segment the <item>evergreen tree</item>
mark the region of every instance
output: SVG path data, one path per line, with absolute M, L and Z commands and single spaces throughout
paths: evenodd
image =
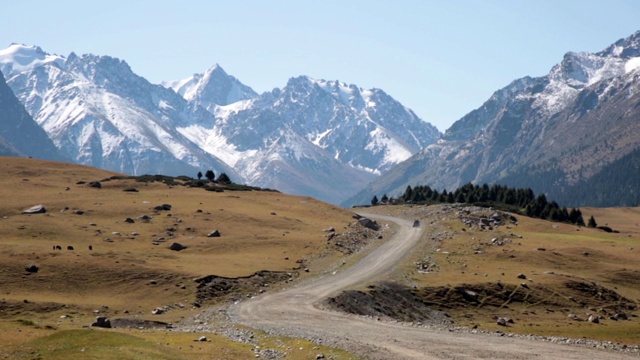
M 596 228 L 597 226 L 597 224 L 593 215 L 589 218 L 587 226 L 591 228 Z
M 218 177 L 217 182 L 223 184 L 231 184 L 232 182 L 228 175 L 225 173 L 221 173 Z
M 374 206 L 376 206 L 379 202 L 379 201 L 376 195 L 374 195 L 371 201 L 371 205 Z
M 211 170 L 207 170 L 205 174 L 205 176 L 209 181 L 213 182 L 215 178 L 215 175 L 213 171 Z
M 202 172 L 199 171 L 197 174 L 198 181 L 199 179 L 200 181 L 203 175 Z
M 412 198 L 413 192 L 413 190 L 410 185 L 407 185 L 407 187 L 402 197 L 403 200 L 406 201 Z
M 388 203 L 389 201 L 389 199 L 387 195 L 385 194 L 384 194 L 381 199 L 381 202 L 384 203 Z

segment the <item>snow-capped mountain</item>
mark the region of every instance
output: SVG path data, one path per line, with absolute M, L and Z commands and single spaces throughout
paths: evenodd
M 290 79 L 285 87 L 259 95 L 217 65 L 202 74 L 196 74 L 186 79 L 155 85 L 135 74 L 124 61 L 107 56 L 69 54 L 65 56 L 48 54 L 38 47 L 14 44 L 0 52 L 0 70 L 5 71 L 8 84 L 33 118 L 47 133 L 59 150 L 75 162 L 131 174 L 158 173 L 173 175 L 190 175 L 211 168 L 217 173 L 226 172 L 235 181 L 318 198 L 336 203 L 353 194 L 377 176 L 434 141 L 440 134 L 436 128 L 420 119 L 411 111 L 379 89 L 366 90 L 336 81 L 317 80 L 303 76 Z
M 0 72 L 0 155 L 5 156 L 29 156 L 44 159 L 61 161 L 65 159 L 48 137 L 46 133 L 31 117 L 6 83 L 2 72 Z
M 163 82 L 162 85 L 173 90 L 190 102 L 194 104 L 202 107 L 213 113 L 215 112 L 217 106 L 222 106 L 231 104 L 236 102 L 255 98 L 259 95 L 251 88 L 243 84 L 234 77 L 229 75 L 217 64 L 202 74 L 195 74 L 188 78 L 179 80 Z
M 251 184 L 274 188 L 290 193 L 311 195 L 327 201 L 337 203 L 362 188 L 367 182 L 435 140 L 440 134 L 436 128 L 420 119 L 411 111 L 379 89 L 365 90 L 336 81 L 317 80 L 304 76 L 289 79 L 284 89 L 277 88 L 261 95 L 224 106 L 207 106 L 216 116 L 216 124 L 196 124 L 180 128 L 180 132 L 207 151 L 216 155 L 238 170 Z M 205 87 L 190 96 L 201 103 L 208 100 Z
M 85 55 L 79 56 L 73 53 L 66 57 L 48 54 L 38 47 L 14 44 L 0 52 L 0 68 L 5 74 L 8 84 L 33 118 L 47 133 L 57 147 L 74 162 L 132 174 L 159 173 L 174 175 L 194 175 L 198 170 L 214 169 L 216 173 L 225 172 L 235 180 L 243 181 L 241 177 L 231 168 L 211 154 L 205 152 L 178 132 L 175 128 L 195 123 L 214 123 L 214 117 L 202 108 L 190 106 L 186 100 L 174 92 L 159 85 L 153 85 L 143 78 L 136 75 L 124 61 L 106 56 Z
M 479 183 L 501 183 L 513 186 L 524 186 L 549 194 L 555 199 L 578 205 L 590 204 L 588 198 L 576 199 L 569 196 L 577 183 L 586 181 L 604 168 L 635 150 L 640 142 L 639 108 L 640 104 L 640 31 L 595 54 L 570 52 L 545 76 L 536 78 L 526 77 L 515 81 L 497 92 L 479 108 L 472 111 L 452 125 L 436 143 L 428 146 L 403 163 L 376 180 L 360 193 L 344 204 L 367 203 L 373 195 L 386 193 L 392 196 L 401 193 L 407 185 L 424 184 L 440 189 L 452 190 L 468 182 Z

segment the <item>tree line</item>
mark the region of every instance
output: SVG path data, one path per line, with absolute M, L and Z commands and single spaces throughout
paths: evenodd
M 585 224 L 580 208 L 572 208 L 562 207 L 555 201 L 548 201 L 545 194 L 535 195 L 531 188 L 514 188 L 495 184 L 491 186 L 487 184 L 477 185 L 469 183 L 449 193 L 446 189 L 441 192 L 424 185 L 408 186 L 403 194 L 397 198 L 390 198 L 385 194 L 379 199 L 375 194 L 371 201 L 371 205 L 386 204 L 410 204 L 464 203 L 487 207 L 493 207 L 531 217 L 560 222 L 564 222 L 581 226 L 598 227 L 592 215 L 587 224 Z

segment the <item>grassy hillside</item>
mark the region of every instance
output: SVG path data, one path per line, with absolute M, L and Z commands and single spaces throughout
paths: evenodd
M 607 225 L 620 233 L 607 233 L 600 230 L 518 216 L 516 224 L 506 221 L 503 225 L 482 229 L 476 225 L 476 221 L 465 223 L 464 219 L 490 218 L 496 211 L 476 209 L 467 214 L 462 208 L 445 205 L 428 206 L 382 206 L 369 208 L 368 211 L 419 219 L 426 230 L 425 241 L 389 281 L 406 286 L 408 297 L 422 302 L 449 315 L 455 324 L 492 331 L 498 330 L 527 334 L 551 335 L 604 340 L 636 345 L 640 343 L 640 324 L 638 306 L 640 299 L 640 270 L 637 265 L 640 261 L 640 208 L 582 208 L 585 218 L 593 215 L 600 225 Z M 382 283 L 367 289 L 360 289 L 385 303 L 385 287 Z M 515 320 L 505 327 L 497 325 L 497 317 L 506 317 Z M 601 318 L 598 324 L 586 321 L 590 314 Z M 620 312 L 628 316 L 627 320 L 611 319 Z M 465 290 L 475 293 L 478 297 L 468 296 L 463 294 Z
M 296 272 L 302 277 L 310 275 L 301 270 L 301 261 L 314 272 L 313 258 L 328 262 L 337 260 L 341 253 L 328 250 L 324 229 L 330 227 L 341 229 L 353 221 L 351 212 L 305 197 L 290 196 L 275 192 L 251 191 L 213 191 L 159 182 L 139 182 L 133 179 L 106 180 L 119 174 L 82 166 L 22 158 L 0 157 L 0 259 L 0 281 L 2 288 L 0 299 L 0 323 L 3 333 L 0 349 L 14 344 L 63 359 L 70 353 L 55 347 L 65 335 L 78 349 L 92 332 L 81 328 L 90 324 L 97 314 L 113 317 L 123 316 L 171 322 L 186 318 L 198 311 L 192 305 L 196 298 L 196 279 L 209 275 L 231 277 L 248 276 L 260 270 Z M 129 344 L 136 350 L 121 349 L 103 358 L 153 358 L 162 353 L 168 358 L 181 358 L 158 342 L 158 333 L 105 335 L 93 348 L 109 347 L 109 342 Z M 26 215 L 21 211 L 39 204 L 45 205 L 46 213 Z M 162 344 L 184 343 L 184 334 L 163 340 Z M 168 248 L 175 241 L 188 247 L 180 252 Z M 167 307 L 168 311 L 161 315 L 151 315 L 155 307 Z M 40 267 L 36 274 L 24 270 L 31 263 Z M 219 340 L 233 352 L 238 347 L 225 340 Z M 171 205 L 171 210 L 153 210 L 162 203 Z M 100 181 L 101 189 L 88 186 L 92 181 Z M 218 230 L 221 237 L 207 237 L 213 230 Z M 86 352 L 86 358 L 96 358 L 92 352 Z M 139 220 L 144 215 L 152 217 L 149 221 Z M 24 353 L 10 352 L 12 358 Z M 140 351 L 140 356 L 132 355 L 131 351 Z M 240 352 L 249 350 L 240 346 Z

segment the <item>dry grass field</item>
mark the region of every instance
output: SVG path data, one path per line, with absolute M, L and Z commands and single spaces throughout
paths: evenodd
M 631 345 L 640 345 L 640 313 L 637 307 L 640 300 L 640 208 L 582 208 L 585 221 L 593 214 L 599 225 L 607 225 L 620 233 L 608 233 L 600 230 L 518 216 L 517 224 L 506 224 L 490 230 L 468 225 L 460 220 L 459 209 L 443 210 L 442 206 L 429 207 L 413 206 L 378 206 L 367 211 L 420 220 L 426 231 L 425 240 L 391 280 L 409 286 L 417 297 L 450 315 L 455 324 L 492 331 L 497 330 L 525 334 L 550 335 L 611 341 Z M 506 327 L 497 325 L 496 316 L 514 319 Z M 464 290 L 474 291 L 479 297 L 471 301 L 460 293 Z M 601 321 L 597 324 L 586 321 L 589 314 L 600 317 Z M 629 320 L 612 320 L 616 313 L 624 313 Z M 427 271 L 418 268 L 417 263 L 428 264 Z M 493 211 L 480 211 L 490 217 Z
M 82 329 L 100 314 L 113 318 L 121 316 L 169 322 L 178 321 L 195 314 L 196 278 L 211 275 L 230 277 L 248 276 L 259 270 L 298 272 L 301 277 L 313 275 L 315 269 L 313 259 L 326 263 L 337 261 L 342 254 L 327 249 L 325 228 L 342 229 L 351 222 L 353 213 L 313 199 L 260 191 L 232 191 L 216 192 L 157 182 L 139 182 L 132 180 L 101 181 L 102 188 L 89 187 L 88 182 L 103 180 L 118 174 L 82 166 L 29 159 L 2 157 L 0 161 L 0 325 L 0 357 L 34 358 L 46 354 L 46 358 L 109 358 L 253 358 L 250 346 L 233 343 L 221 337 L 213 336 L 211 342 L 193 344 L 196 334 Z M 263 342 L 281 341 L 312 352 L 310 345 L 294 339 L 274 339 L 264 336 Z M 26 215 L 21 211 L 39 204 L 45 205 L 47 213 Z M 184 251 L 173 251 L 168 248 L 175 241 L 188 247 Z M 151 315 L 152 309 L 165 306 L 170 310 L 160 315 Z M 36 264 L 40 269 L 35 274 L 24 271 L 28 264 Z M 309 273 L 293 270 L 301 267 L 298 260 L 304 260 Z M 170 204 L 171 210 L 155 211 L 154 206 Z M 221 237 L 207 237 L 212 230 L 219 230 Z M 152 218 L 148 221 L 139 220 L 144 214 Z M 300 359 L 310 355 L 300 350 Z M 138 192 L 122 191 L 134 187 Z M 126 218 L 134 219 L 133 223 L 125 222 Z
M 37 359 L 85 358 L 90 359 L 253 359 L 260 349 L 286 349 L 287 359 L 310 359 L 317 353 L 331 354 L 332 359 L 355 358 L 350 354 L 298 339 L 277 337 L 254 330 L 253 344 L 238 343 L 211 333 L 137 329 L 99 329 L 87 327 L 98 316 L 178 323 L 203 311 L 193 304 L 212 305 L 216 299 L 200 298 L 197 279 L 218 276 L 213 288 L 239 286 L 224 301 L 286 286 L 282 279 L 310 277 L 340 263 L 351 264 L 363 254 L 346 255 L 362 246 L 350 236 L 353 212 L 311 199 L 265 191 L 213 191 L 163 183 L 110 178 L 119 174 L 76 165 L 17 158 L 0 158 L 0 358 Z M 409 293 L 431 307 L 446 313 L 458 325 L 493 331 L 598 339 L 632 345 L 640 344 L 640 268 L 640 208 L 582 209 L 585 220 L 594 215 L 598 223 L 615 229 L 615 233 L 518 216 L 517 224 L 508 223 L 487 230 L 461 221 L 460 207 L 440 206 L 376 206 L 362 211 L 419 220 L 425 230 L 424 241 L 387 281 L 405 286 Z M 26 215 L 22 211 L 40 203 L 46 207 L 47 213 Z M 340 234 L 329 241 L 323 229 L 332 227 Z M 363 284 L 357 289 L 363 293 L 378 288 L 379 284 Z M 506 327 L 495 324 L 497 316 L 513 319 Z M 180 252 L 168 249 L 174 241 L 188 247 Z M 591 313 L 602 318 L 598 324 L 586 320 Z M 362 233 L 371 241 L 385 241 L 370 233 Z M 491 216 L 492 210 L 475 210 L 474 214 Z M 26 265 L 37 264 L 38 272 L 27 272 Z M 150 311 L 163 306 L 165 313 L 155 316 Z M 171 210 L 154 210 L 161 204 L 171 204 Z M 91 181 L 101 181 L 101 189 L 88 186 Z M 207 237 L 212 230 L 219 230 L 221 237 Z M 611 318 L 623 312 L 628 320 Z M 204 334 L 209 341 L 193 342 Z M 152 218 L 146 222 L 140 219 L 144 214 Z M 264 274 L 243 280 L 257 272 Z

